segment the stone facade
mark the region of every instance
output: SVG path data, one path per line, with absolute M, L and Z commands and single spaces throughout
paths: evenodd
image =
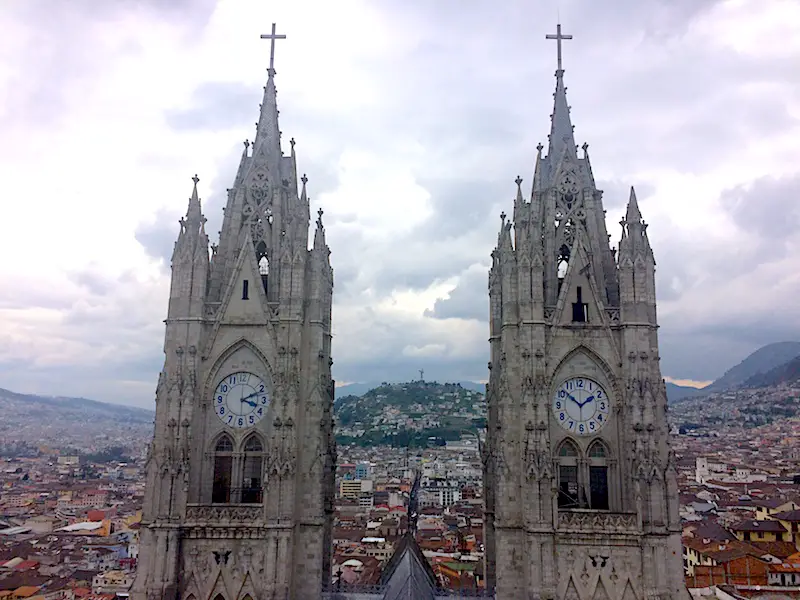
M 586 144 L 579 153 L 574 140 L 560 60 L 561 33 L 559 29 L 559 68 L 556 72 L 555 104 L 546 156 L 539 145 L 530 197 L 524 198 L 519 177 L 512 220 L 503 219 L 489 277 L 491 368 L 488 389 L 488 430 L 484 449 L 486 575 L 499 600 L 515 599 L 624 600 L 686 597 L 683 577 L 676 473 L 668 436 L 666 390 L 659 367 L 655 286 L 655 262 L 633 188 L 631 192 L 618 253 L 610 247 L 601 192 L 595 184 Z
M 218 245 L 209 246 L 196 185 L 173 252 L 171 287 L 165 337 L 165 363 L 157 384 L 155 430 L 147 460 L 139 571 L 131 595 L 136 600 L 319 598 L 330 576 L 331 527 L 336 455 L 332 426 L 334 384 L 331 377 L 331 316 L 333 277 L 321 214 L 309 251 L 310 212 L 305 177 L 297 177 L 294 139 L 288 156 L 282 154 L 273 68 L 269 70 L 255 142 L 246 143 L 228 199 Z

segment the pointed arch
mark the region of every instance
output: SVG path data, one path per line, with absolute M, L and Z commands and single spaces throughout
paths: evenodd
M 556 459 L 558 463 L 558 506 L 561 508 L 577 508 L 580 504 L 580 499 L 578 469 L 580 453 L 579 448 L 576 442 L 570 438 L 565 438 L 558 446 L 556 450 Z
M 220 593 L 215 596 L 213 600 L 226 600 L 224 596 Z
M 212 492 L 212 503 L 227 503 L 231 502 L 233 456 L 234 446 L 232 438 L 224 432 L 213 441 L 213 469 Z
M 255 432 L 253 432 L 245 439 L 242 445 L 243 452 L 263 452 L 264 445 L 259 434 Z
M 245 439 L 242 445 L 243 454 L 241 462 L 241 502 L 248 504 L 260 504 L 263 500 L 264 444 L 260 436 L 254 432 Z
M 578 458 L 580 453 L 579 452 L 577 444 L 570 438 L 565 438 L 559 445 L 557 451 L 557 456 L 562 457 L 567 457 Z
M 563 378 L 562 373 L 575 357 L 581 354 L 585 355 L 595 364 L 600 368 L 605 382 L 601 380 L 600 384 L 607 383 L 613 393 L 615 398 L 620 398 L 620 391 L 613 371 L 610 367 L 608 362 L 597 352 L 589 346 L 583 343 L 580 343 L 565 353 L 555 366 L 551 383 L 553 386 Z
M 590 458 L 601 458 L 605 459 L 611 457 L 610 447 L 600 438 L 597 438 L 592 441 L 587 452 L 587 456 Z
M 215 359 L 209 371 L 204 384 L 204 398 L 208 398 L 211 394 L 211 390 L 217 385 L 220 371 L 228 359 L 240 350 L 247 349 L 251 351 L 264 366 L 265 374 L 265 381 L 271 384 L 273 379 L 273 375 L 272 366 L 265 353 L 248 339 L 243 336 L 228 345 L 225 349 L 221 351 Z M 277 354 L 276 348 L 266 348 L 265 351 L 273 356 Z M 266 344 L 271 344 L 270 336 L 262 336 Z M 254 371 L 259 375 L 258 371 Z
M 216 440 L 213 444 L 214 452 L 233 452 L 233 440 L 227 433 L 223 432 L 218 437 L 217 435 Z

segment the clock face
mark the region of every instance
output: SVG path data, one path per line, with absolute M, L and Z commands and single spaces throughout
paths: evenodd
M 265 382 L 259 376 L 246 372 L 239 372 L 228 375 L 220 381 L 214 393 L 213 403 L 215 412 L 220 420 L 227 426 L 238 429 L 252 427 L 260 421 L 266 415 L 270 400 L 270 396 Z
M 552 404 L 554 417 L 561 427 L 579 436 L 588 436 L 599 432 L 607 423 L 610 411 L 610 400 L 604 388 L 594 380 L 584 377 L 574 377 L 563 382 L 555 392 Z

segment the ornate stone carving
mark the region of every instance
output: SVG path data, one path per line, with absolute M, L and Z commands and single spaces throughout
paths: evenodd
M 615 533 L 638 534 L 638 522 L 636 513 L 614 513 L 573 510 L 569 511 L 560 511 L 558 517 L 558 524 L 559 530 L 579 531 L 584 532 L 589 531 L 601 533 Z
M 253 524 L 261 519 L 263 510 L 261 506 L 203 505 L 188 505 L 186 509 L 186 521 L 187 525 L 212 525 L 217 526 L 247 524 Z

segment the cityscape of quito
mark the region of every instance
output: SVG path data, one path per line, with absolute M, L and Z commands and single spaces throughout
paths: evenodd
M 299 148 L 282 144 L 276 88 L 275 45 L 286 36 L 274 26 L 264 37 L 271 50 L 255 139 L 245 143 L 237 170 L 231 173 L 219 240 L 210 244 L 196 176 L 173 249 L 161 372 L 153 374 L 155 411 L 73 398 L 37 396 L 0 389 L 0 457 L 0 599 L 256 600 L 493 598 L 500 600 L 800 599 L 800 342 L 778 342 L 762 347 L 703 389 L 666 384 L 660 367 L 655 256 L 634 188 L 626 198 L 621 237 L 611 244 L 602 191 L 596 186 L 587 145 L 577 146 L 566 94 L 562 28 L 546 37 L 557 46 L 554 103 L 548 140 L 530 159 L 535 165 L 529 185 L 517 176 L 515 197 L 502 213 L 488 276 L 488 371 L 484 382 L 428 381 L 422 369 L 404 382 L 337 386 L 331 375 L 337 346 L 332 337 L 336 247 L 329 247 L 322 209 L 313 218 Z M 50 423 L 30 406 L 59 407 Z

